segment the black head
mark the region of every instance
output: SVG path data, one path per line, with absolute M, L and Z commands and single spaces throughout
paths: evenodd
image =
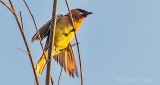
M 86 17 L 91 14 L 94 14 L 91 12 L 89 12 L 85 10 L 81 9 L 75 9 L 78 10 L 80 12 L 82 16 Z

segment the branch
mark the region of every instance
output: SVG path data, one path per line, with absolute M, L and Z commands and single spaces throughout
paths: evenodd
M 43 52 L 43 54 L 45 57 L 46 62 L 47 62 L 47 58 L 45 54 L 45 53 L 42 42 L 41 40 L 42 40 L 40 36 L 40 33 L 39 33 L 37 25 L 34 17 L 26 1 L 24 0 L 23 1 L 25 4 L 31 16 L 34 23 L 34 25 L 38 34 L 38 38 L 40 42 L 41 48 Z M 51 76 L 51 81 L 52 85 L 53 85 L 53 80 Z
M 40 42 L 41 48 L 42 48 L 43 54 L 45 57 L 45 59 L 47 59 L 45 53 L 42 42 L 40 41 L 42 40 L 40 36 L 40 34 L 38 30 L 38 28 L 36 24 L 36 22 L 32 13 L 28 5 L 25 0 L 22 1 L 25 3 L 25 4 L 31 16 L 34 23 L 34 25 L 38 34 L 38 38 Z
M 8 11 L 9 9 L 15 16 L 15 10 L 14 10 L 10 7 L 6 5 L 6 3 L 0 0 L 1 3 L 6 7 L 7 7 Z
M 56 85 L 60 85 L 60 81 L 63 69 L 63 67 L 61 67 L 60 76 L 59 74 L 58 84 Z
M 28 54 L 28 52 L 20 48 L 17 49 L 19 50 L 27 54 Z
M 23 21 L 21 11 L 20 12 L 21 23 L 22 29 L 23 27 Z
M 11 1 L 12 0 L 9 0 L 9 2 L 11 6 L 11 8 L 8 6 L 2 1 L 0 1 L 0 2 L 10 10 L 14 16 L 18 25 L 20 31 L 24 41 L 25 45 L 27 49 L 30 60 L 34 74 L 37 85 L 39 85 L 38 77 L 37 77 L 35 69 L 34 64 L 32 57 L 31 51 L 30 50 L 25 36 L 24 30 L 21 24 L 20 25 L 20 21 L 19 21 L 16 13 L 13 5 Z
M 74 30 L 74 33 L 77 46 L 78 53 L 79 57 L 80 71 L 81 85 L 83 85 L 83 80 L 82 67 L 82 63 L 81 59 L 80 50 L 78 42 L 77 36 L 75 32 Z M 65 0 L 69 13 L 71 18 L 72 24 L 73 29 L 75 29 L 74 21 L 73 20 L 72 14 L 69 7 L 67 0 Z
M 51 63 L 52 55 L 53 50 L 55 50 L 54 43 L 55 31 L 56 23 L 57 15 L 56 17 L 57 13 L 56 15 L 57 10 L 58 0 L 54 0 L 53 8 L 52 15 L 52 19 L 50 31 L 49 40 L 49 45 L 48 58 L 47 68 L 46 79 L 46 85 L 50 85 L 50 81 L 51 75 L 50 77 L 51 73 L 51 65 L 52 61 Z

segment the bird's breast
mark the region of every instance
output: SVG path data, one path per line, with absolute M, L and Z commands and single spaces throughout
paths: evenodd
M 70 23 L 68 22 L 66 21 L 68 20 L 63 19 L 57 23 L 55 31 L 55 40 L 54 38 L 56 52 L 55 53 L 54 55 L 56 55 L 60 53 L 61 51 L 61 50 L 65 49 L 73 38 L 74 37 L 74 33 L 73 32 L 69 32 L 73 29 Z
M 69 21 L 67 17 L 62 17 L 64 18 L 60 18 L 62 19 L 58 21 L 56 25 L 55 33 L 55 37 L 54 41 L 55 45 L 55 48 L 56 52 L 55 50 L 54 55 L 56 55 L 60 53 L 62 49 L 63 51 L 66 47 L 67 49 L 67 47 L 70 42 L 74 37 L 74 33 L 73 30 L 72 32 L 73 28 L 70 21 Z M 81 20 L 80 22 L 76 22 L 74 23 L 76 28 L 76 33 L 78 31 L 82 22 Z

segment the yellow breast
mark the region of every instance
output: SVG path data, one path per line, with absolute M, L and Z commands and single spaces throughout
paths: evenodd
M 53 55 L 56 55 L 60 53 L 61 51 L 62 50 L 66 48 L 71 40 L 73 39 L 74 35 L 74 33 L 69 31 L 73 30 L 72 29 L 72 26 L 71 25 L 66 17 L 64 17 L 58 22 L 57 23 L 55 31 L 55 40 L 54 38 L 55 46 L 55 50 L 56 50 Z M 63 35 L 65 34 L 69 34 L 67 36 Z
M 63 16 L 65 17 L 61 17 L 63 18 L 57 22 L 55 32 L 55 37 L 54 41 L 55 47 L 55 51 L 51 53 L 54 53 L 52 54 L 53 56 L 59 54 L 61 51 L 62 50 L 66 48 L 67 48 L 67 47 L 70 42 L 74 37 L 74 32 L 71 32 L 71 31 L 73 28 L 70 22 L 66 16 Z M 84 19 L 81 20 L 77 22 L 75 22 L 76 33 L 78 31 L 83 20 Z M 66 33 L 67 35 L 68 36 L 65 35 Z

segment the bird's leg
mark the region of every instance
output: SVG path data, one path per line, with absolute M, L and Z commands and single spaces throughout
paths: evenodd
M 70 46 L 74 47 L 77 43 L 74 43 Z M 78 43 L 79 45 L 79 42 Z
M 68 33 L 72 32 L 75 32 L 76 30 L 74 28 Z
M 71 32 L 75 32 L 76 31 L 73 27 L 73 29 L 68 32 L 70 33 L 63 33 L 65 37 L 66 36 L 67 37 Z
M 69 44 L 66 48 L 59 50 L 62 51 L 68 50 Z

